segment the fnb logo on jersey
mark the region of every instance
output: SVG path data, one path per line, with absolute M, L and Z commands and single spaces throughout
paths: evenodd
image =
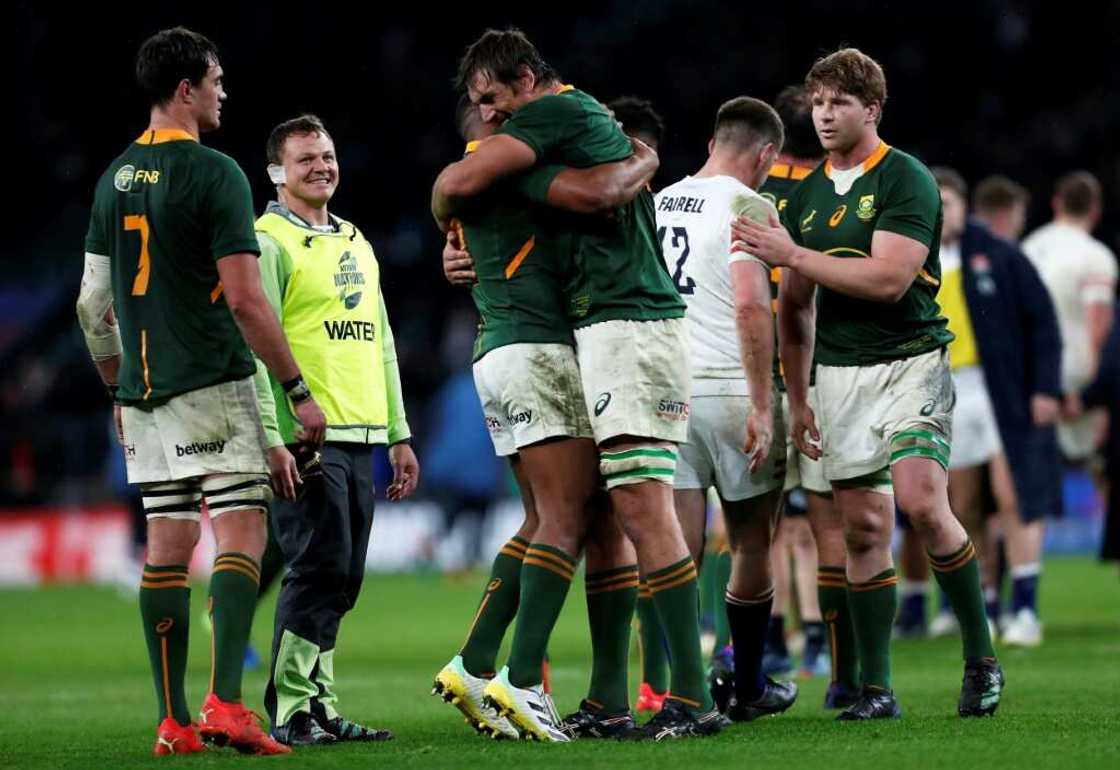
M 684 421 L 688 419 L 690 408 L 688 402 L 682 402 L 663 399 L 658 403 L 656 412 L 657 416 L 666 419 L 677 421 Z
M 346 250 L 340 258 L 338 267 L 340 271 L 334 275 L 335 286 L 339 291 L 339 298 L 343 303 L 347 310 L 353 309 L 360 303 L 362 296 L 362 291 L 360 287 L 365 287 L 365 275 L 359 270 L 356 259 L 350 252 Z
M 125 192 L 131 191 L 134 183 L 158 184 L 160 176 L 159 171 L 141 169 L 137 170 L 132 164 L 126 164 L 119 169 L 114 176 L 114 186 L 118 191 Z

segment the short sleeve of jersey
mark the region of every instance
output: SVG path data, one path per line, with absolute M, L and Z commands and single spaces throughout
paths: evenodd
M 261 254 L 254 227 L 254 217 L 252 195 L 246 175 L 233 160 L 224 156 L 219 156 L 211 162 L 213 178 L 210 183 L 206 205 L 209 211 L 211 254 L 215 260 L 237 253 Z
M 523 142 L 532 148 L 537 157 L 538 162 L 562 144 L 565 139 L 565 132 L 582 114 L 582 107 L 576 100 L 559 95 L 546 95 L 527 104 L 516 111 L 496 133 L 508 135 Z
M 876 230 L 882 230 L 905 236 L 932 248 L 939 235 L 935 230 L 941 203 L 939 190 L 932 176 L 922 169 L 908 163 L 900 165 L 886 191 L 886 199 L 880 203 L 882 211 L 876 225 Z
M 104 225 L 100 213 L 100 202 L 96 195 L 94 202 L 84 246 L 86 252 L 106 256 L 110 256 L 110 248 L 108 240 L 103 230 Z
M 800 245 L 804 245 L 798 225 L 798 221 L 800 206 L 796 189 L 790 195 L 785 206 L 780 215 L 780 221 L 796 244 Z
M 764 198 L 739 194 L 732 199 L 730 210 L 730 217 L 737 218 L 743 215 L 758 223 L 769 224 L 770 216 L 777 213 L 775 207 Z M 731 251 L 728 262 L 747 261 L 757 262 L 769 269 L 771 268 L 765 261 L 754 255 L 743 251 Z
M 556 176 L 566 168 L 556 164 L 536 167 L 518 177 L 515 183 L 519 193 L 530 200 L 540 204 L 547 204 L 547 198 L 549 189 Z

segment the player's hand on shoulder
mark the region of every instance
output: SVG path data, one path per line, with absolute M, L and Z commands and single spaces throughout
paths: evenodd
M 470 286 L 477 282 L 477 277 L 473 269 L 473 260 L 469 252 L 462 248 L 457 228 L 453 228 L 448 231 L 442 259 L 444 273 L 446 278 L 452 285 L 461 286 Z
M 388 452 L 389 458 L 394 474 L 393 482 L 389 486 L 387 490 L 387 498 L 392 501 L 399 501 L 411 496 L 417 487 L 419 474 L 419 464 L 412 447 L 406 443 L 400 443 L 390 446 Z
M 732 251 L 743 251 L 763 260 L 772 267 L 791 266 L 797 247 L 775 213 L 770 211 L 766 223 L 759 222 L 744 214 L 732 220 L 731 227 Z
M 296 460 L 289 450 L 285 446 L 281 445 L 269 449 L 267 453 L 271 484 L 275 494 L 293 501 L 296 497 L 296 486 L 302 484 L 302 480 L 299 474 Z
M 294 433 L 298 439 L 304 443 L 317 447 L 321 446 L 325 438 L 326 419 L 324 414 L 313 397 L 305 400 L 293 406 L 295 414 L 302 427 Z

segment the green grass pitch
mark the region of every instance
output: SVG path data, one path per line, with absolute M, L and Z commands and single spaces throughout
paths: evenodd
M 895 643 L 895 683 L 906 717 L 897 723 L 839 724 L 820 708 L 825 683 L 819 679 L 802 682 L 800 701 L 784 716 L 732 727 L 717 738 L 656 745 L 592 741 L 555 745 L 489 741 L 473 734 L 453 708 L 428 695 L 432 677 L 457 649 L 474 611 L 484 576 L 453 582 L 436 575 L 369 576 L 358 607 L 344 623 L 335 663 L 344 714 L 396 732 L 392 743 L 308 748 L 282 758 L 241 757 L 227 748 L 192 757 L 152 758 L 155 701 L 135 602 L 109 589 L 76 587 L 0 591 L 4 657 L 0 682 L 0 768 L 135 768 L 166 761 L 177 767 L 228 767 L 245 764 L 310 768 L 602 768 L 879 768 L 883 770 L 1059 767 L 1070 770 L 1120 766 L 1120 583 L 1115 570 L 1081 558 L 1048 561 L 1041 591 L 1047 642 L 1035 651 L 1000 650 L 1008 681 L 1004 702 L 995 719 L 961 720 L 954 714 L 961 672 L 957 639 Z M 589 653 L 581 581 L 577 580 L 550 647 L 556 698 L 562 714 L 576 707 L 589 678 Z M 192 709 L 200 705 L 208 675 L 208 643 L 197 623 L 191 649 L 188 692 Z M 246 701 L 260 710 L 265 677 L 260 669 L 245 675 Z M 270 638 L 271 600 L 260 611 L 252 639 L 263 652 Z M 197 619 L 205 597 L 205 586 L 193 590 Z M 631 669 L 632 690 L 637 690 L 637 671 Z

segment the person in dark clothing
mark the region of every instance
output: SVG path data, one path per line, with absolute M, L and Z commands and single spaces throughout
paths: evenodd
M 1105 446 L 1106 474 L 1110 481 L 1100 559 L 1107 561 L 1120 561 L 1120 485 L 1114 481 L 1120 473 L 1120 305 L 1116 305 L 1117 322 L 1113 324 L 1112 331 L 1103 349 L 1100 368 L 1096 380 L 1082 395 L 1082 400 L 1086 408 L 1103 407 L 1109 411 L 1108 436 Z

